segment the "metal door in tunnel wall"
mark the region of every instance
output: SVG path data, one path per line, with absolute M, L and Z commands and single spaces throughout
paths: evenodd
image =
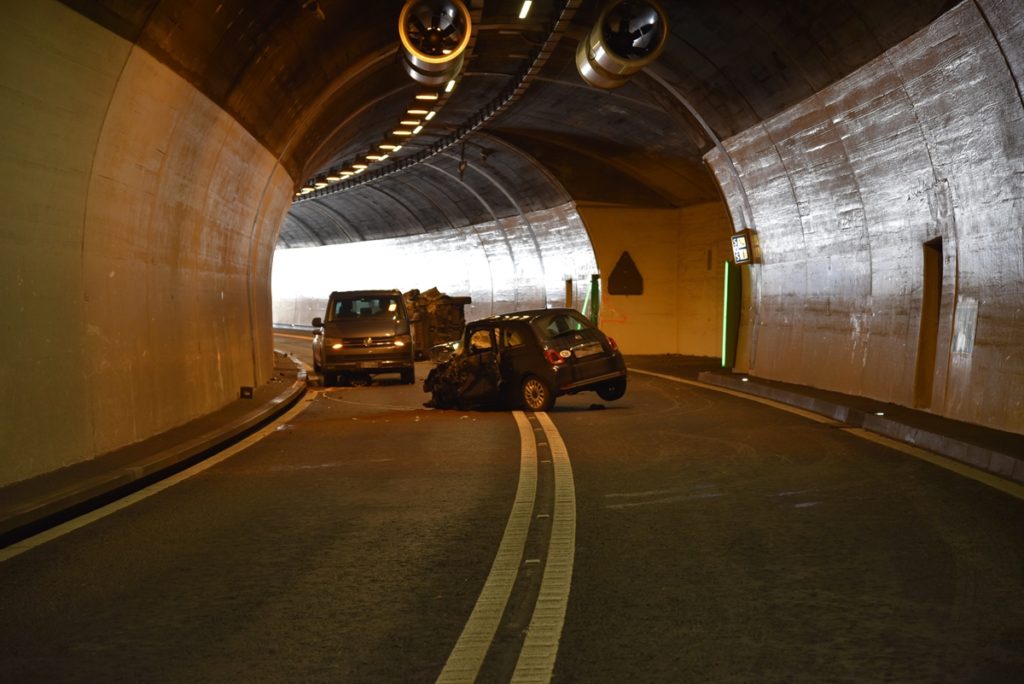
M 932 404 L 936 368 L 939 326 L 942 310 L 943 250 L 941 237 L 923 243 L 923 283 L 919 334 L 915 372 L 914 405 L 920 408 L 929 408 Z

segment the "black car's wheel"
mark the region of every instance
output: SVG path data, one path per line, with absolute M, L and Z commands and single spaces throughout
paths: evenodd
M 555 401 L 555 397 L 554 393 L 547 383 L 535 376 L 528 376 L 521 385 L 520 398 L 524 407 L 529 410 L 539 412 L 545 412 L 551 410 Z
M 607 401 L 613 401 L 621 398 L 624 394 L 626 390 L 626 377 L 619 377 L 597 388 L 596 391 L 600 398 Z

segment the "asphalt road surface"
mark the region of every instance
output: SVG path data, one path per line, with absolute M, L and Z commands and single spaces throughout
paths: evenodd
M 1024 501 L 817 421 L 717 392 L 634 373 L 624 399 L 606 404 L 592 394 L 561 398 L 551 414 L 428 410 L 422 389 L 384 380 L 370 387 L 321 388 L 256 442 L 193 476 L 0 564 L 0 681 L 278 682 L 429 682 L 437 679 L 493 681 L 642 682 L 767 681 L 1024 681 Z M 309 343 L 293 340 L 300 355 Z

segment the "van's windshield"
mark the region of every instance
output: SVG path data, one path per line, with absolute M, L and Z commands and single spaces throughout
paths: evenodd
M 402 309 L 396 296 L 375 295 L 350 298 L 339 298 L 332 301 L 328 311 L 327 321 L 358 319 L 387 319 L 396 322 L 400 322 L 402 318 Z

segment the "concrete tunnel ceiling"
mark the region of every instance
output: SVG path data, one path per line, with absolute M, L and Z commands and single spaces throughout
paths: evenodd
M 941 0 L 894 4 L 885 0 L 852 0 L 839 4 L 802 0 L 767 2 L 724 1 L 662 2 L 672 29 L 663 53 L 648 73 L 640 72 L 619 90 L 603 91 L 587 86 L 575 71 L 575 46 L 593 24 L 603 2 L 536 2 L 527 20 L 519 20 L 520 0 L 467 1 L 475 23 L 460 81 L 434 120 L 387 163 L 408 157 L 465 126 L 500 93 L 514 86 L 541 51 L 543 64 L 520 97 L 466 137 L 426 160 L 344 191 L 316 196 L 294 204 L 282 227 L 278 247 L 304 247 L 408 236 L 467 226 L 576 201 L 651 207 L 683 207 L 718 200 L 718 191 L 701 158 L 719 140 L 736 134 L 815 94 L 924 27 L 957 3 Z M 255 3 L 245 0 L 151 0 L 147 2 L 64 0 L 65 4 L 137 44 L 178 73 L 236 119 L 282 163 L 297 185 L 361 158 L 387 138 L 422 87 L 410 79 L 401 65 L 397 20 L 404 1 L 293 0 Z M 674 95 L 684 98 L 703 121 L 695 120 Z

